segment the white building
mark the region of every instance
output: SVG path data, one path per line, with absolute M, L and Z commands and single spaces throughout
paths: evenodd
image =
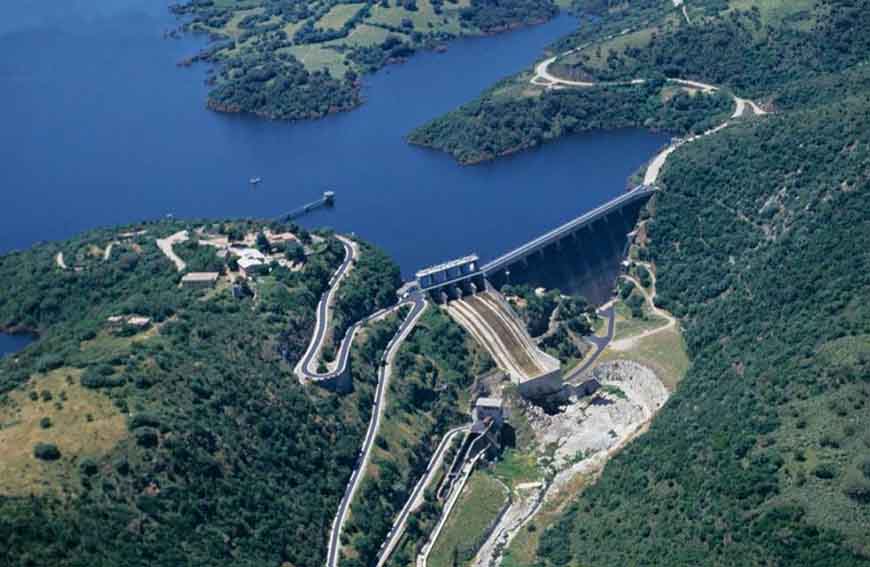
M 208 288 L 213 287 L 219 278 L 219 274 L 216 272 L 193 272 L 185 274 L 182 278 L 181 283 L 181 287 L 192 288 Z
M 263 270 L 265 265 L 263 261 L 259 259 L 251 257 L 242 257 L 238 262 L 239 271 L 243 278 L 251 279 Z

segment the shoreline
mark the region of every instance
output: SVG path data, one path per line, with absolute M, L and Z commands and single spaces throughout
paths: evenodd
M 331 107 L 324 113 L 315 112 L 308 116 L 282 116 L 278 114 L 245 108 L 237 104 L 226 104 L 215 100 L 212 96 L 213 88 L 219 84 L 211 73 L 205 82 L 210 89 L 206 96 L 206 108 L 214 112 L 229 114 L 245 115 L 272 121 L 281 121 L 291 123 L 318 120 L 337 114 L 355 110 L 362 106 L 366 101 L 361 95 L 364 77 L 373 75 L 392 65 L 403 64 L 407 62 L 419 53 L 443 53 L 449 50 L 449 45 L 457 40 L 493 37 L 511 32 L 544 24 L 563 14 L 571 15 L 568 11 L 557 8 L 550 17 L 534 19 L 527 22 L 517 22 L 467 34 L 458 34 L 443 40 L 437 40 L 412 47 L 413 51 L 410 55 L 386 58 L 380 65 L 368 70 L 360 70 L 358 79 L 353 82 L 351 89 L 353 103 L 346 107 Z M 219 43 L 229 39 L 192 28 L 190 23 L 184 23 L 170 32 L 164 34 L 164 39 L 175 39 L 180 34 L 203 35 L 208 36 L 207 44 L 199 52 L 176 63 L 177 67 L 192 67 L 194 63 L 207 63 L 213 71 L 225 63 L 215 57 Z M 178 19 L 184 15 L 177 12 L 170 5 L 170 12 Z M 488 161 L 502 156 L 492 156 Z M 339 82 L 344 79 L 333 78 Z

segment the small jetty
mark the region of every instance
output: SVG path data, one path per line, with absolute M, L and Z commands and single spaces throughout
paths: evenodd
M 276 220 L 283 222 L 288 222 L 298 218 L 312 211 L 322 207 L 333 207 L 335 200 L 335 191 L 324 191 L 321 198 L 317 200 L 302 206 L 289 212 L 279 216 Z

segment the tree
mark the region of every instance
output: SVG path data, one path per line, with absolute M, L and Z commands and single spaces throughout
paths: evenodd
M 271 250 L 271 246 L 268 239 L 263 232 L 259 232 L 256 237 L 256 246 L 259 251 L 267 255 Z
M 51 443 L 37 443 L 34 447 L 34 454 L 35 458 L 46 461 L 54 461 L 60 459 L 61 454 L 57 446 Z

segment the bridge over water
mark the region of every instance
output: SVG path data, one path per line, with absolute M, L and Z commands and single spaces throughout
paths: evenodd
M 480 266 L 478 256 L 474 254 L 421 270 L 416 273 L 416 282 L 421 291 L 434 294 L 441 293 L 460 295 L 465 291 L 473 292 L 482 289 L 487 279 L 549 246 L 607 216 L 643 199 L 647 199 L 657 191 L 657 187 L 650 185 L 638 185 L 629 191 L 559 226 Z

